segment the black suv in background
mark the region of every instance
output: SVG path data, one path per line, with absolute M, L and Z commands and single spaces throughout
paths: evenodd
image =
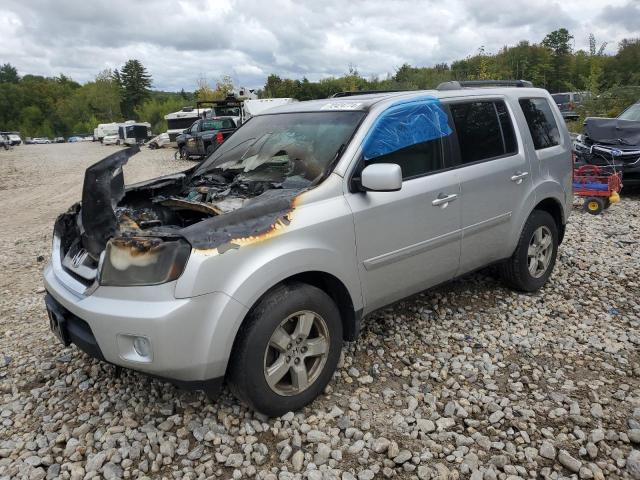
M 195 157 L 203 157 L 208 155 L 214 151 L 223 141 L 237 129 L 236 123 L 233 117 L 216 117 L 212 118 L 202 119 L 196 121 L 180 135 L 176 139 L 178 150 L 176 157 L 184 158 Z

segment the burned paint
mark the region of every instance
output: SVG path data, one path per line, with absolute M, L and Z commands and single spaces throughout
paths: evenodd
M 266 238 L 273 232 L 285 227 L 289 224 L 291 212 L 294 208 L 294 200 L 302 191 L 294 189 L 274 189 L 250 200 L 241 208 L 227 214 L 211 218 L 184 229 L 180 233 L 194 248 L 203 250 L 216 248 L 219 253 Z

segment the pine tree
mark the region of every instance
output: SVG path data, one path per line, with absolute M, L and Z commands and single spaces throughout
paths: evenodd
M 122 87 L 122 111 L 126 117 L 133 117 L 136 107 L 140 106 L 149 96 L 149 90 L 152 83 L 152 79 L 140 61 L 133 59 L 126 61 L 119 74 Z

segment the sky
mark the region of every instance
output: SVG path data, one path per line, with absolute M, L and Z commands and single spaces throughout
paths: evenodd
M 49 76 L 64 74 L 80 82 L 91 81 L 101 70 L 121 67 L 127 59 L 136 58 L 144 64 L 153 78 L 153 89 L 170 91 L 195 91 L 199 79 L 206 78 L 212 85 L 223 75 L 230 75 L 237 87 L 262 87 L 270 73 L 289 78 L 317 80 L 325 77 L 342 75 L 353 65 L 364 77 L 377 76 L 384 78 L 406 62 L 414 66 L 430 66 L 475 54 L 481 46 L 490 54 L 524 39 L 537 44 L 551 31 L 565 26 L 574 36 L 575 49 L 588 49 L 588 34 L 594 33 L 598 43 L 608 42 L 606 53 L 615 53 L 620 39 L 640 36 L 640 0 L 445 0 L 351 0 L 210 0 L 192 1 L 170 0 L 113 0 L 105 1 L 75 0 L 3 0 L 0 9 L 0 64 L 12 63 L 22 76 L 28 73 Z

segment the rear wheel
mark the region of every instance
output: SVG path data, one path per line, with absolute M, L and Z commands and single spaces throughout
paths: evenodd
M 229 366 L 228 383 L 233 393 L 252 408 L 269 416 L 276 416 L 299 409 L 314 400 L 323 390 L 330 380 L 339 360 L 342 344 L 342 326 L 338 308 L 328 295 L 316 287 L 301 282 L 279 286 L 265 296 L 252 310 L 238 334 Z
M 538 290 L 546 283 L 552 272 L 556 260 L 558 244 L 558 229 L 554 219 L 548 212 L 540 210 L 534 210 L 529 217 L 521 233 L 516 249 L 511 258 L 502 263 L 499 268 L 504 281 L 511 287 L 517 290 L 528 292 L 533 292 Z
M 583 208 L 589 213 L 593 215 L 597 215 L 601 213 L 604 209 L 608 207 L 603 199 L 599 197 L 586 197 Z

